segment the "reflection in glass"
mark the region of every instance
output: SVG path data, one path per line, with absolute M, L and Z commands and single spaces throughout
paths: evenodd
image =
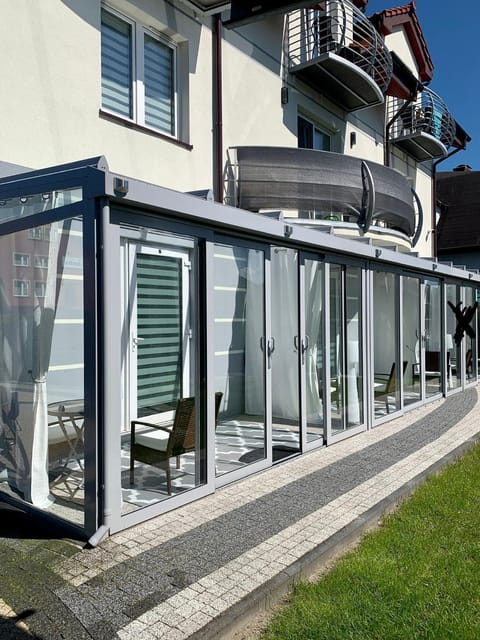
M 82 526 L 84 519 L 84 461 L 83 457 L 84 369 L 83 333 L 84 329 L 82 219 L 75 218 L 0 237 L 0 254 L 3 258 L 0 273 L 0 390 L 1 412 L 0 435 L 0 489 Z M 19 265 L 18 254 L 30 257 Z
M 47 192 L 24 195 L 17 197 L 0 200 L 0 222 L 21 218 L 48 211 L 81 201 L 83 197 L 83 192 L 81 187 L 75 187 Z M 30 231 L 35 232 L 36 228 Z
M 476 380 L 477 376 L 478 357 L 477 352 L 477 325 L 476 296 L 475 288 L 465 287 L 465 306 L 467 309 L 467 314 L 470 309 L 473 314 L 469 323 L 470 332 L 465 331 L 465 370 L 466 382 L 468 383 Z
M 396 350 L 398 331 L 397 289 L 398 281 L 396 274 L 378 271 L 373 274 L 374 289 L 373 294 L 374 322 L 374 412 L 376 418 L 380 418 L 390 413 L 400 409 L 400 400 L 398 368 L 396 360 Z M 407 365 L 404 361 L 402 371 L 406 372 Z
M 404 276 L 402 280 L 402 301 L 403 311 L 402 320 L 403 342 L 403 361 L 408 365 L 404 368 L 403 379 L 404 404 L 406 405 L 418 402 L 421 398 L 421 366 L 420 353 L 421 349 L 420 342 L 421 331 L 420 320 L 420 298 L 421 284 L 419 278 Z
M 273 352 L 271 357 L 272 375 L 272 450 L 274 462 L 300 451 L 300 408 L 299 385 L 299 359 L 301 347 L 300 343 L 298 309 L 299 302 L 298 293 L 298 251 L 283 247 L 274 247 L 271 256 L 271 293 Z
M 122 512 L 127 513 L 180 494 L 205 482 L 204 451 L 200 436 L 201 423 L 195 380 L 195 358 L 196 334 L 193 330 L 193 320 L 196 316 L 195 305 L 195 245 L 193 240 L 168 236 L 152 230 L 142 229 L 142 240 L 124 239 L 121 244 L 122 306 L 124 313 L 122 320 L 124 341 L 122 356 L 123 405 L 122 409 L 121 464 Z
M 460 286 L 450 284 L 446 286 L 447 311 L 446 312 L 446 326 L 445 345 L 447 361 L 447 383 L 448 389 L 453 389 L 461 387 L 463 370 L 461 354 L 461 342 L 458 346 L 455 342 L 455 337 L 457 322 L 454 310 L 460 302 L 461 305 L 460 292 Z
M 217 477 L 266 458 L 265 437 L 265 398 L 263 337 L 264 333 L 264 255 L 262 251 L 239 247 L 217 245 L 214 250 L 214 348 L 215 386 L 218 414 L 215 435 L 216 454 L 215 463 Z
M 441 327 L 441 288 L 439 280 L 427 280 L 425 283 L 425 382 L 426 386 L 425 391 L 427 397 L 440 393 L 442 386 L 442 370 Z
M 357 426 L 363 421 L 362 360 L 361 335 L 362 335 L 361 318 L 362 299 L 361 294 L 361 272 L 360 268 L 331 264 L 330 269 L 330 388 L 331 412 L 331 428 L 332 434 L 336 434 L 352 427 Z
M 315 260 L 305 259 L 305 320 L 306 342 L 303 346 L 305 355 L 306 385 L 306 406 L 307 442 L 323 439 L 323 430 L 324 425 L 322 384 L 324 355 L 323 350 L 323 315 L 322 311 L 323 305 L 323 264 Z

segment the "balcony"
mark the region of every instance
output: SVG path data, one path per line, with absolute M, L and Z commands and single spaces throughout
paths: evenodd
M 289 71 L 336 103 L 348 112 L 383 103 L 392 72 L 392 62 L 391 55 L 377 31 L 363 13 L 347 0 L 326 0 L 321 3 L 317 3 L 314 8 L 294 11 L 289 14 L 287 31 Z
M 316 227 L 342 227 L 357 235 L 372 231 L 374 227 L 392 231 L 414 246 L 421 227 L 421 211 L 415 211 L 415 204 L 419 203 L 406 179 L 397 171 L 379 164 L 342 154 L 306 149 L 275 147 L 242 147 L 232 147 L 229 151 L 229 164 L 227 168 L 226 203 L 255 212 L 282 211 L 285 216 L 292 217 Z
M 387 106 L 387 118 L 389 122 L 393 120 L 389 134 L 389 140 L 412 156 L 420 162 L 437 158 L 443 158 L 447 156 L 449 146 L 453 143 L 455 137 L 456 125 L 455 121 L 441 98 L 425 86 L 417 99 L 410 103 L 394 98 L 389 98 Z

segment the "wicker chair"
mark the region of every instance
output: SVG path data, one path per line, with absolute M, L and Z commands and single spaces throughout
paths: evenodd
M 164 469 L 166 473 L 168 495 L 171 495 L 171 479 L 170 458 L 177 457 L 177 468 L 179 468 L 179 458 L 182 454 L 194 451 L 196 442 L 195 433 L 195 397 L 188 397 L 178 399 L 173 425 L 169 427 L 151 422 L 140 420 L 131 420 L 130 475 L 130 484 L 134 484 L 134 462 L 137 461 Z M 215 422 L 216 422 L 223 394 L 218 391 L 215 395 Z M 136 431 L 136 425 L 149 428 L 140 432 Z

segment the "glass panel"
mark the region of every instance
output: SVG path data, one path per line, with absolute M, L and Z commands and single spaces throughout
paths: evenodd
M 83 192 L 81 187 L 75 187 L 66 189 L 34 194 L 29 194 L 17 197 L 0 200 L 0 223 L 15 219 L 27 217 L 36 214 L 48 211 L 79 202 L 83 199 Z M 42 240 L 42 234 L 41 227 L 30 229 L 28 233 L 31 239 Z
M 361 270 L 359 268 L 345 267 L 345 301 L 346 323 L 346 344 L 345 353 L 346 363 L 345 367 L 346 379 L 346 418 L 347 428 L 358 425 L 363 421 L 363 386 L 362 381 L 363 377 L 362 364 L 362 328 L 361 324 L 362 308 Z
M 344 347 L 343 310 L 343 276 L 341 265 L 330 265 L 330 351 L 329 355 L 330 359 L 330 377 L 329 381 L 330 389 L 331 413 L 331 429 L 333 435 L 344 430 L 344 414 L 343 410 L 344 402 Z
M 330 382 L 331 416 L 331 431 L 332 436 L 360 424 L 363 420 L 363 383 L 361 335 L 362 335 L 361 316 L 362 301 L 361 286 L 361 272 L 360 268 L 338 265 L 330 265 Z
M 214 254 L 214 355 L 216 405 L 218 412 L 215 442 L 216 446 L 215 463 L 217 477 L 266 458 L 265 435 L 265 375 L 263 343 L 264 329 L 264 255 L 262 251 L 239 247 L 215 245 Z
M 376 419 L 400 409 L 399 379 L 397 372 L 396 352 L 398 331 L 397 287 L 397 276 L 391 273 L 381 272 L 374 272 L 373 276 L 374 284 L 374 369 L 374 414 Z M 407 366 L 404 361 L 402 371 L 406 371 Z
M 441 331 L 441 288 L 439 280 L 429 280 L 425 282 L 425 366 L 426 396 L 428 397 L 440 393 L 442 388 L 442 384 Z
M 132 83 L 132 25 L 112 14 L 102 9 L 101 42 L 102 104 L 104 108 L 129 118 L 133 118 Z
M 199 325 L 192 319 L 196 317 L 196 255 L 194 241 L 187 238 L 171 237 L 152 230 L 143 229 L 144 241 L 124 240 L 121 246 L 122 271 L 123 277 L 122 295 L 124 344 L 122 358 L 123 397 L 124 401 L 121 440 L 121 460 L 122 512 L 126 513 L 182 493 L 205 482 L 205 462 L 204 440 L 201 436 L 201 419 L 197 394 L 195 359 L 197 335 L 193 328 Z
M 466 309 L 465 316 L 465 373 L 467 383 L 476 380 L 477 374 L 477 365 L 478 361 L 477 352 L 476 325 L 476 320 L 477 314 L 475 302 L 476 302 L 475 289 L 469 287 L 465 287 L 465 305 Z
M 402 300 L 403 312 L 402 319 L 403 341 L 403 360 L 407 365 L 404 370 L 403 379 L 404 404 L 406 405 L 418 402 L 421 398 L 421 375 L 420 352 L 420 338 L 421 334 L 420 317 L 420 301 L 421 283 L 418 278 L 405 276 L 402 280 L 403 287 L 402 292 Z
M 292 249 L 276 247 L 272 250 L 271 267 L 271 288 L 273 353 L 271 358 L 272 374 L 272 436 L 273 460 L 277 461 L 300 450 L 299 363 L 299 329 L 298 312 L 299 308 L 298 287 L 298 252 Z
M 455 309 L 460 302 L 460 286 L 449 284 L 446 288 L 447 309 L 446 316 L 446 328 L 445 345 L 447 357 L 447 381 L 448 389 L 454 389 L 462 386 L 462 373 L 461 342 L 457 346 L 455 339 L 457 320 L 455 314 Z
M 145 123 L 160 130 L 172 135 L 175 133 L 174 110 L 173 50 L 155 39 L 145 34 L 144 47 L 144 76 L 145 98 Z
M 305 328 L 307 339 L 305 354 L 306 386 L 306 404 L 307 442 L 323 439 L 324 427 L 323 390 L 323 365 L 324 361 L 323 346 L 323 336 L 324 332 L 323 321 L 323 264 L 315 260 L 305 259 Z
M 35 228 L 35 235 L 29 230 L 20 231 L 0 238 L 0 254 L 3 258 L 0 280 L 0 336 L 2 347 L 0 358 L 0 395 L 1 405 L 0 442 L 0 489 L 79 525 L 84 524 L 84 461 L 83 456 L 84 366 L 83 241 L 82 219 L 75 218 Z M 41 269 L 31 262 L 29 266 L 13 265 L 12 255 L 17 252 L 46 256 Z M 17 297 L 14 282 L 42 283 L 42 287 L 30 286 Z

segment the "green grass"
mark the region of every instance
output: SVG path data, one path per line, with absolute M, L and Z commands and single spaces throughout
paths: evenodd
M 280 611 L 261 635 L 262 640 L 349 640 L 411 640 L 428 639 L 471 640 L 480 639 L 480 446 L 476 445 L 460 460 L 426 482 L 395 512 L 385 518 L 380 528 L 366 536 L 356 550 L 344 555 L 331 571 L 316 584 L 300 583 L 295 587 L 288 606 Z

